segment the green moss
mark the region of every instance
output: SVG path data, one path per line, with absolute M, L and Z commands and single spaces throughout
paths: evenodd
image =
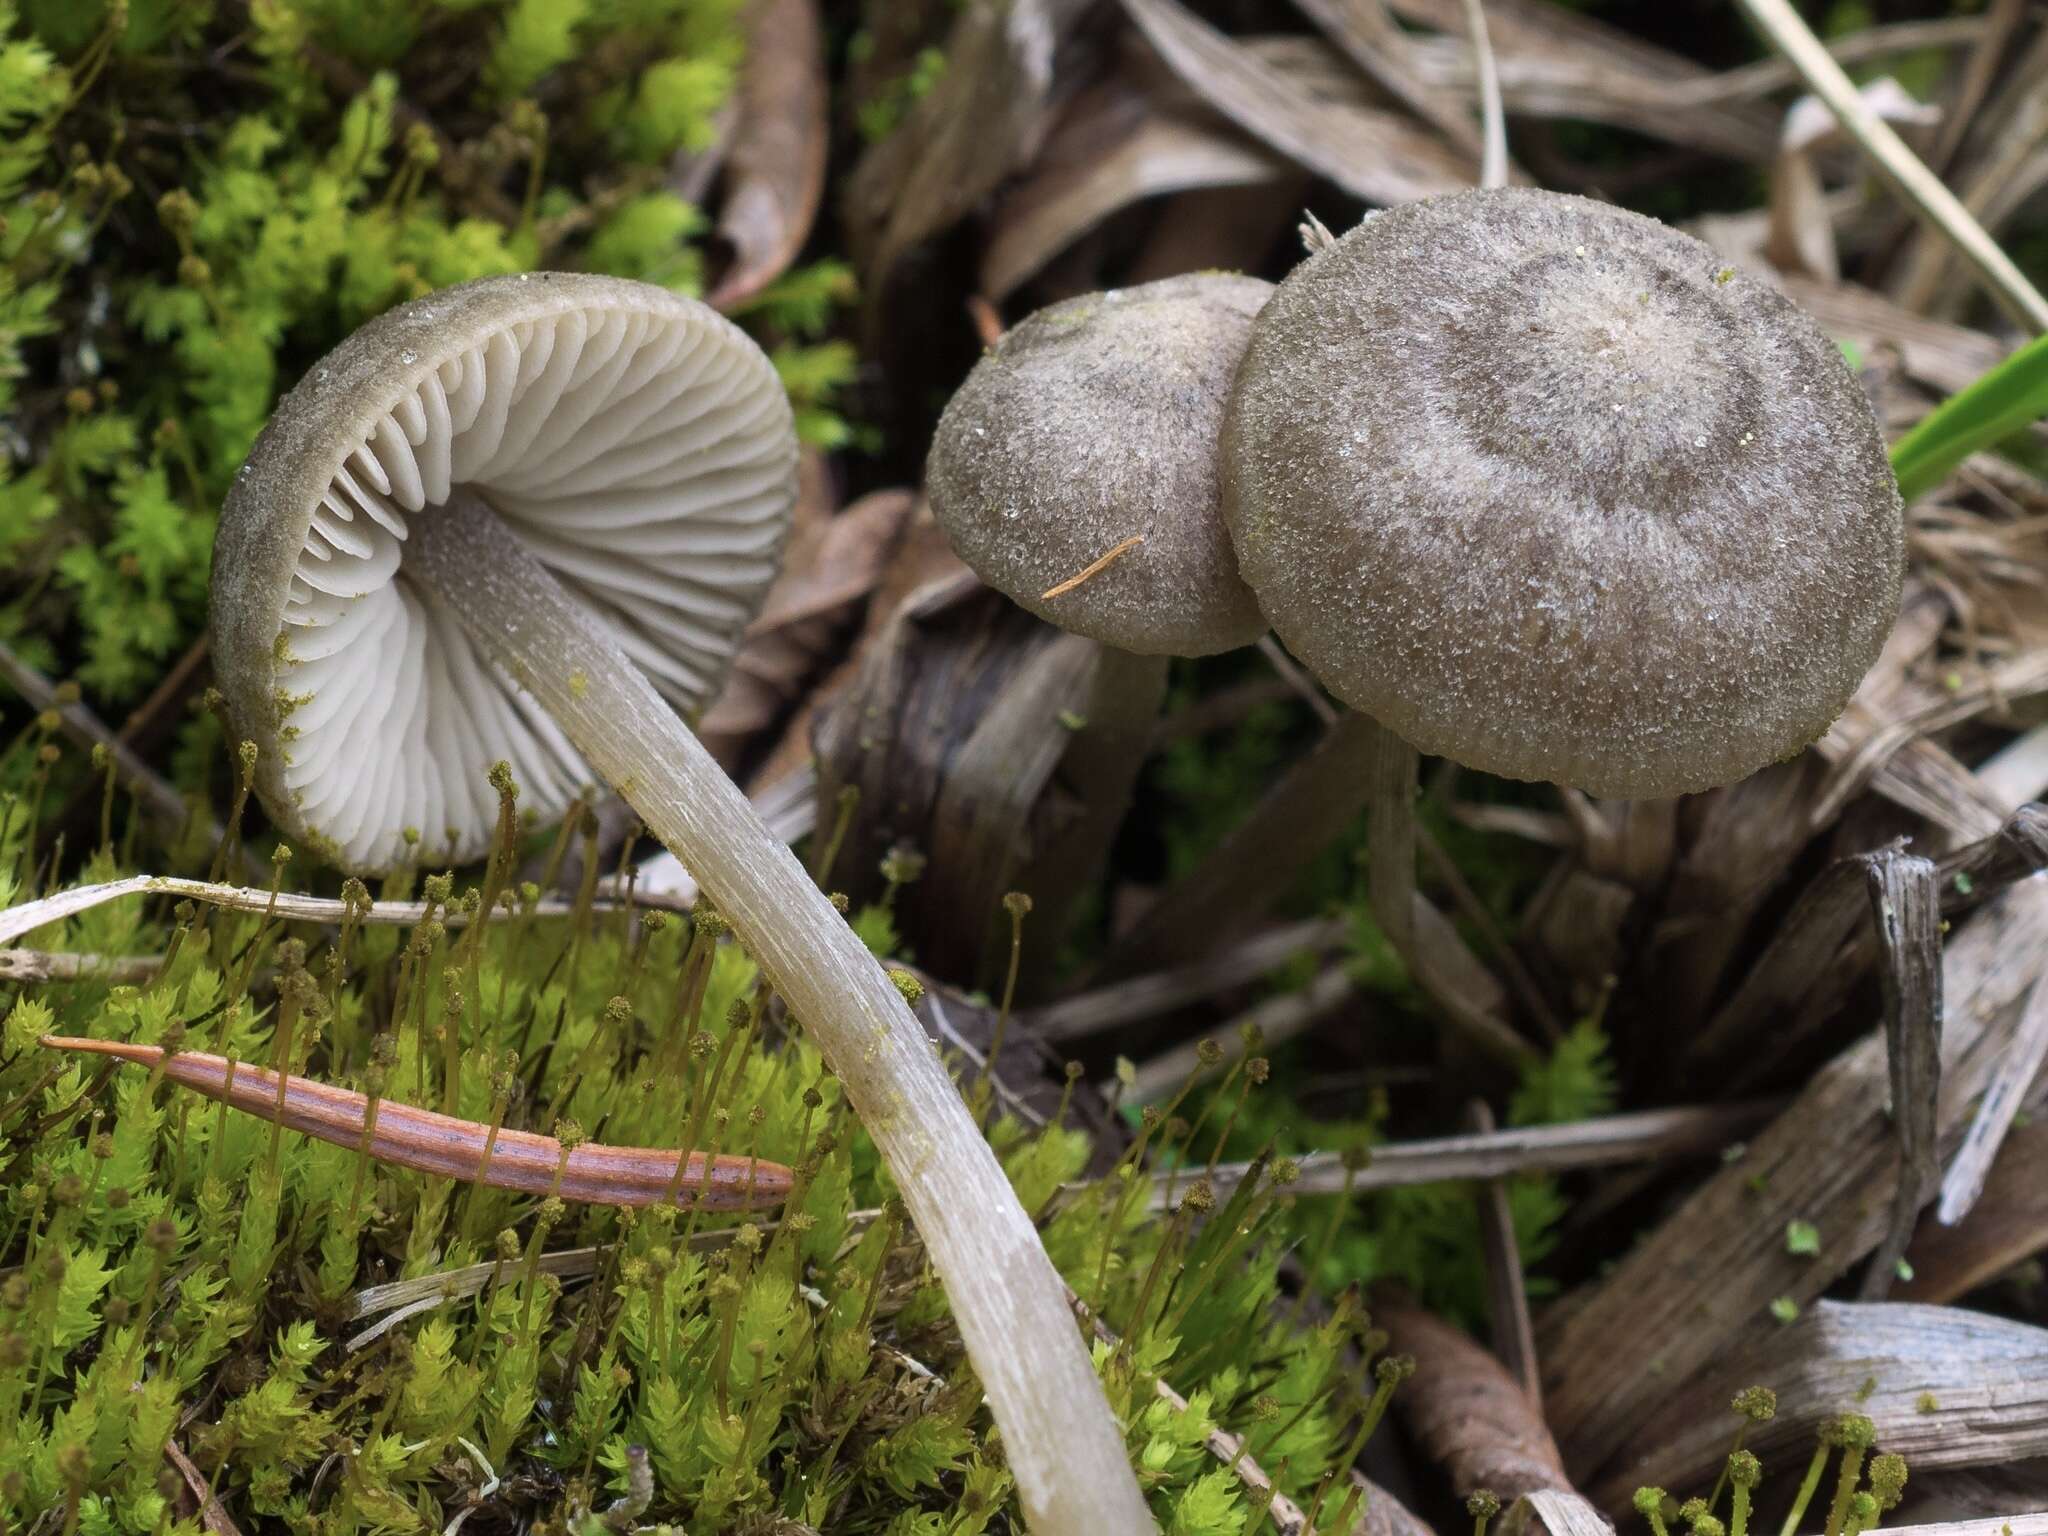
M 145 987 L 80 984 L 0 991 L 0 1288 L 0 1468 L 0 1518 L 13 1530 L 75 1507 L 79 1530 L 196 1533 L 159 1486 L 166 1443 L 176 1442 L 243 1527 L 321 1533 L 440 1529 L 495 1477 L 492 1512 L 542 1530 L 578 1529 L 616 1501 L 698 1536 L 791 1520 L 851 1533 L 1015 1528 L 1014 1489 L 942 1292 L 892 1199 L 894 1186 L 817 1054 L 770 1003 L 758 968 L 720 922 L 632 921 L 616 911 L 540 920 L 528 892 L 472 939 L 434 918 L 409 930 L 350 922 L 343 933 L 134 901 L 93 908 L 32 937 L 44 947 L 176 956 Z M 1359 1422 L 1344 1365 L 1369 1323 L 1349 1304 L 1317 1332 L 1292 1331 L 1275 1303 L 1290 1200 L 1279 1178 L 1240 1187 L 1205 1224 L 1184 1176 L 1174 1218 L 1152 1216 L 1147 1175 L 1080 1182 L 1093 1150 L 1080 1131 L 999 1121 L 990 1136 L 1067 1279 L 1122 1342 L 1097 1348 L 1098 1365 L 1157 1513 L 1170 1530 L 1236 1532 L 1254 1506 L 1205 1445 L 1213 1425 L 1245 1429 L 1287 1493 L 1307 1500 Z M 609 1145 L 695 1145 L 794 1165 L 799 1189 L 783 1212 L 753 1217 L 566 1206 L 379 1165 L 207 1102 L 140 1069 L 43 1052 L 36 1037 L 58 1031 L 272 1060 L 282 992 L 292 998 L 291 1062 L 320 1080 L 519 1129 L 573 1122 Z M 378 1281 L 440 1278 L 441 1304 L 398 1319 L 363 1296 Z M 469 898 L 443 875 L 419 882 L 437 912 L 459 911 Z M 15 871 L 27 846 L 19 824 L 0 839 L 0 871 Z
M 45 672 L 78 678 L 105 713 L 143 696 L 203 627 L 215 511 L 279 394 L 313 361 L 371 315 L 426 291 L 483 275 L 540 267 L 610 271 L 694 293 L 701 282 L 704 217 L 660 185 L 670 152 L 706 143 L 743 63 L 742 0 L 478 0 L 425 7 L 407 0 L 277 0 L 248 9 L 144 0 L 121 5 L 0 2 L 0 409 L 13 449 L 0 457 L 0 638 Z M 797 383 L 804 431 L 814 442 L 850 439 L 834 403 L 853 372 L 850 355 L 813 344 L 850 281 L 837 266 L 812 281 L 805 315 L 762 303 L 747 320 Z

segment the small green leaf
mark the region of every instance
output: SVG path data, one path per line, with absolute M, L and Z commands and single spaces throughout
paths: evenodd
M 1800 1256 L 1817 1256 L 1820 1252 L 1820 1234 L 1818 1228 L 1808 1222 L 1795 1219 L 1787 1222 L 1785 1232 L 1786 1251 L 1790 1254 Z

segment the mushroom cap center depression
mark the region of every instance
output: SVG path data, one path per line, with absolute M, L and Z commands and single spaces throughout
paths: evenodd
M 412 518 L 432 516 L 460 486 L 474 488 L 681 710 L 707 704 L 777 568 L 793 487 L 795 448 L 787 402 L 764 356 L 719 316 L 644 285 L 558 275 L 529 283 L 499 278 L 434 295 L 372 323 L 315 368 L 280 408 L 224 511 L 215 616 L 232 704 L 260 745 L 259 788 L 285 830 L 343 867 L 369 872 L 412 859 L 467 860 L 487 848 L 497 812 L 489 765 L 509 761 L 533 819 L 554 820 L 592 779 L 579 754 L 541 708 L 479 651 L 444 604 L 404 574 L 404 548 Z

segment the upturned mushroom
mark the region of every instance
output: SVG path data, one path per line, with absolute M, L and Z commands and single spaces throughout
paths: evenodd
M 1809 745 L 1836 718 L 1878 653 L 1897 611 L 1903 571 L 1903 510 L 1872 409 L 1833 344 L 1773 287 L 1728 268 L 1706 245 L 1643 216 L 1566 194 L 1507 188 L 1459 194 L 1379 212 L 1295 269 L 1262 312 L 1235 386 L 1223 438 L 1224 504 L 1240 568 L 1278 634 L 1336 695 L 1421 750 L 1508 777 L 1549 781 L 1615 797 L 1669 796 L 1731 782 Z
M 538 274 L 484 280 L 432 295 L 371 322 L 315 367 L 276 410 L 225 505 L 214 557 L 215 664 L 239 728 L 259 744 L 259 793 L 278 822 L 348 868 L 370 872 L 400 859 L 408 826 L 465 858 L 489 840 L 485 765 L 510 759 L 532 803 L 556 811 L 590 771 L 612 785 L 712 896 L 824 1054 L 895 1176 L 942 1281 L 994 1413 L 1031 1528 L 1061 1534 L 1152 1529 L 1117 1427 L 1040 1239 L 924 1031 L 872 956 L 677 716 L 713 692 L 732 644 L 771 579 L 794 493 L 796 449 L 788 403 L 760 349 L 710 309 L 648 285 L 589 276 Z

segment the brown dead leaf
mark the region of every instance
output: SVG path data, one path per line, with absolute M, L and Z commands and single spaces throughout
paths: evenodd
M 1286 176 L 1287 162 L 1207 112 L 1162 109 L 1152 95 L 1122 72 L 1080 95 L 1062 115 L 1029 177 L 999 203 L 981 267 L 981 291 L 999 302 L 1080 237 L 1116 211 L 1143 199 L 1195 188 L 1249 185 Z
M 849 684 L 897 611 L 914 593 L 934 583 L 973 580 L 931 515 L 928 505 L 919 500 L 909 512 L 866 607 L 859 632 L 842 645 L 843 659 L 815 682 L 779 734 L 776 744 L 749 779 L 750 792 L 757 794 L 814 758 L 813 727 L 818 716 Z
M 1830 285 L 1803 278 L 1785 277 L 1780 286 L 1834 338 L 1868 349 L 1882 345 L 1897 348 L 1908 376 L 1943 394 L 1957 392 L 2004 358 L 2007 348 L 1983 333 L 1915 314 L 1869 289 L 1852 284 Z
M 947 69 L 891 135 L 868 151 L 854 173 L 848 204 L 850 232 L 859 264 L 868 276 L 872 321 L 884 314 L 887 286 L 898 262 L 910 249 L 966 216 L 998 184 L 1032 159 L 1049 128 L 1053 106 L 1055 50 L 1091 7 L 1091 0 L 971 0 L 953 27 L 946 46 Z
M 732 251 L 732 260 L 707 302 L 727 310 L 755 295 L 789 266 L 809 233 L 823 192 L 827 146 L 827 88 L 817 0 L 755 0 L 747 21 L 748 50 L 737 93 L 738 115 L 728 174 L 728 190 L 716 234 Z
M 2048 1453 L 2048 1330 L 1959 1308 L 1911 1304 L 1819 1301 L 1794 1322 L 1753 1339 L 1747 1349 L 1716 1364 L 1679 1391 L 1669 1391 L 1627 1439 L 1614 1474 L 1592 1491 L 1598 1503 L 1625 1504 L 1635 1486 L 1707 1487 L 1722 1467 L 1735 1419 L 1725 1408 L 1735 1393 L 1751 1385 L 1766 1385 L 1778 1395 L 1776 1417 L 1752 1428 L 1745 1445 L 1763 1460 L 1805 1458 L 1823 1421 L 1850 1409 L 1873 1419 L 1880 1448 L 1904 1455 L 1914 1472 L 1997 1464 Z
M 1477 164 L 1483 140 L 1469 94 L 1461 95 L 1421 77 L 1416 67 L 1415 40 L 1395 22 L 1384 0 L 1294 0 L 1297 4 L 1355 65 L 1384 90 L 1434 126 Z
M 1572 1491 L 1557 1446 L 1536 1405 L 1500 1361 L 1470 1336 L 1417 1306 L 1379 1301 L 1373 1308 L 1375 1321 L 1391 1334 L 1392 1347 L 1415 1357 L 1416 1375 L 1394 1399 L 1426 1453 L 1445 1468 L 1454 1491 L 1461 1494 L 1485 1487 L 1506 1503 L 1541 1490 Z
M 833 665 L 866 600 L 880 582 L 915 503 L 908 490 L 874 492 L 833 514 L 821 459 L 807 455 L 792 533 L 782 567 L 756 619 L 750 625 L 723 690 L 699 724 L 698 733 L 719 760 L 731 766 L 762 745 L 759 738 L 782 722 Z
M 1402 114 L 1317 100 L 1289 75 L 1240 42 L 1201 21 L 1176 0 L 1123 0 L 1124 8 L 1170 68 L 1212 106 L 1261 141 L 1308 170 L 1370 204 L 1397 204 L 1473 186 L 1475 169 L 1443 140 Z
M 209 1481 L 174 1440 L 166 1440 L 163 1456 L 176 1471 L 190 1494 L 204 1527 L 215 1536 L 242 1536 L 238 1528 L 212 1491 Z

